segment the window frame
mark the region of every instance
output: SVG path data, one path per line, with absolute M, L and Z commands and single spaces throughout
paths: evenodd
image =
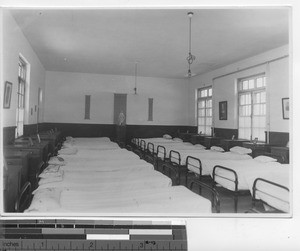
M 19 55 L 18 68 L 18 76 L 17 97 L 16 120 L 16 127 L 15 138 L 17 138 L 23 136 L 24 130 L 23 132 L 24 126 L 25 109 L 26 89 L 26 85 L 28 72 L 28 65 L 24 59 L 20 56 Z M 20 115 L 21 111 L 23 114 L 22 118 L 24 119 L 20 120 Z M 19 128 L 23 127 L 22 128 L 22 129 Z
M 253 127 L 254 116 L 260 116 L 254 114 L 254 95 L 257 93 L 265 93 L 265 102 L 259 103 L 261 104 L 265 104 L 265 113 L 264 117 L 266 122 L 267 116 L 267 91 L 266 74 L 264 73 L 258 73 L 260 74 L 253 75 L 243 78 L 239 78 L 237 82 L 238 88 L 238 110 L 238 131 L 240 131 L 240 119 L 241 115 L 240 114 L 241 100 L 241 96 L 244 94 L 250 94 L 250 101 L 251 99 L 250 105 L 251 109 L 250 116 L 251 121 L 250 132 L 250 139 L 247 140 L 253 140 L 253 136 L 254 126 Z M 253 88 L 244 89 L 242 88 L 243 82 L 249 80 L 254 80 L 254 84 Z M 263 82 L 262 86 L 257 87 L 257 79 L 259 79 L 262 78 Z M 264 140 L 260 139 L 257 141 L 262 142 L 266 142 L 266 135 L 264 135 Z M 264 130 L 265 132 L 267 127 L 267 126 L 265 123 Z M 239 137 L 241 140 L 240 134 L 239 132 Z
M 209 86 L 203 87 L 197 89 L 196 105 L 196 109 L 197 129 L 198 133 L 202 132 L 202 134 L 210 136 L 212 135 L 211 127 L 212 129 L 213 111 L 213 94 L 212 85 Z M 205 103 L 204 108 L 200 108 L 204 110 L 204 116 L 202 116 L 200 117 L 199 112 L 199 105 L 200 101 L 204 101 Z M 203 118 L 204 118 L 204 125 L 200 125 L 199 124 L 199 118 Z M 201 96 L 201 92 L 207 90 L 207 95 L 202 97 Z M 206 124 L 207 120 L 207 118 L 211 118 L 211 124 L 209 125 Z M 208 116 L 207 114 L 207 110 L 210 109 L 211 111 L 211 116 Z M 209 107 L 207 107 L 207 102 L 210 101 L 211 101 L 211 106 Z M 203 127 L 204 127 L 204 132 L 199 129 L 200 126 Z M 210 133 L 206 133 L 209 131 L 210 129 Z

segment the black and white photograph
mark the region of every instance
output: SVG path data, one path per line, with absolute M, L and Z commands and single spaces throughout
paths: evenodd
M 258 235 L 253 229 L 258 228 L 275 231 L 263 222 L 270 220 L 283 222 L 283 230 L 295 215 L 293 147 L 295 143 L 293 121 L 295 92 L 292 71 L 294 67 L 293 43 L 293 6 L 289 5 L 227 5 L 180 5 L 127 6 L 123 3 L 119 6 L 98 7 L 82 6 L 2 6 L 1 11 L 2 22 L 1 37 L 3 107 L 1 113 L 3 154 L 1 216 L 27 219 L 45 217 L 69 217 L 120 218 L 125 217 L 171 219 L 184 219 L 191 225 L 205 220 L 205 235 L 210 235 L 210 243 L 200 245 L 195 238 L 188 244 L 182 244 L 179 250 L 214 250 L 211 245 L 228 251 L 232 245 L 224 246 L 231 232 L 241 243 L 247 230 L 253 234 L 246 242 L 247 250 L 255 250 Z M 282 237 L 288 244 L 295 241 L 293 233 L 290 241 L 284 233 L 276 232 L 273 244 L 263 244 L 275 251 Z M 149 250 L 159 249 L 159 244 L 146 243 Z M 220 243 L 215 243 L 221 234 Z M 200 230 L 194 230 L 201 236 Z

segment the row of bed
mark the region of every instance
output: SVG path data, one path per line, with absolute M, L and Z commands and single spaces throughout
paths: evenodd
M 96 138 L 77 138 L 67 137 L 57 155 L 50 158 L 47 166 L 39 175 L 38 186 L 32 189 L 32 199 L 29 207 L 25 210 L 24 214 L 46 215 L 60 213 L 69 215 L 76 214 L 116 215 L 130 215 L 135 216 L 139 215 L 178 216 L 196 216 L 209 214 L 213 211 L 211 201 L 191 191 L 186 186 L 172 186 L 172 181 L 169 177 L 154 169 L 154 165 L 147 162 L 134 152 L 120 146 L 106 137 Z
M 289 164 L 280 164 L 276 158 L 264 155 L 253 157 L 251 155 L 251 149 L 236 146 L 225 152 L 221 147 L 215 146 L 208 149 L 198 143 L 194 145 L 189 142 L 184 142 L 179 138 L 173 138 L 169 135 L 165 135 L 161 138 L 136 138 L 131 141 L 137 152 L 140 152 L 141 156 L 152 161 L 155 165 L 156 169 L 160 169 L 171 176 L 175 177 L 175 183 L 179 185 L 181 176 L 185 175 L 186 185 L 187 183 L 188 172 L 193 174 L 194 179 L 200 180 L 211 179 L 211 184 L 212 188 L 221 187 L 229 191 L 233 192 L 235 212 L 237 212 L 238 196 L 241 192 L 250 191 L 253 199 L 253 207 L 255 211 L 255 202 L 260 201 L 264 202 L 264 207 L 268 212 L 273 211 L 286 213 L 290 212 L 290 168 Z

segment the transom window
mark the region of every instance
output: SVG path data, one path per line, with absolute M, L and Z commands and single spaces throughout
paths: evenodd
M 251 77 L 238 80 L 239 102 L 239 138 L 252 140 L 256 139 L 259 141 L 265 141 L 266 119 L 266 78 L 263 74 Z
M 212 87 L 204 87 L 206 88 L 201 88 L 197 90 L 197 121 L 198 133 L 206 134 L 207 135 L 211 135 L 212 119 Z

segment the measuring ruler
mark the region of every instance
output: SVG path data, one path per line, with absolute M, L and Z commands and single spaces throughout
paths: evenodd
M 186 226 L 185 221 L 130 221 L 94 220 L 73 220 L 45 219 L 43 220 L 4 220 L 0 221 L 0 251 L 12 250 L 33 251 L 86 250 L 105 251 L 115 250 L 113 251 L 134 250 L 166 250 L 187 251 L 187 243 Z

